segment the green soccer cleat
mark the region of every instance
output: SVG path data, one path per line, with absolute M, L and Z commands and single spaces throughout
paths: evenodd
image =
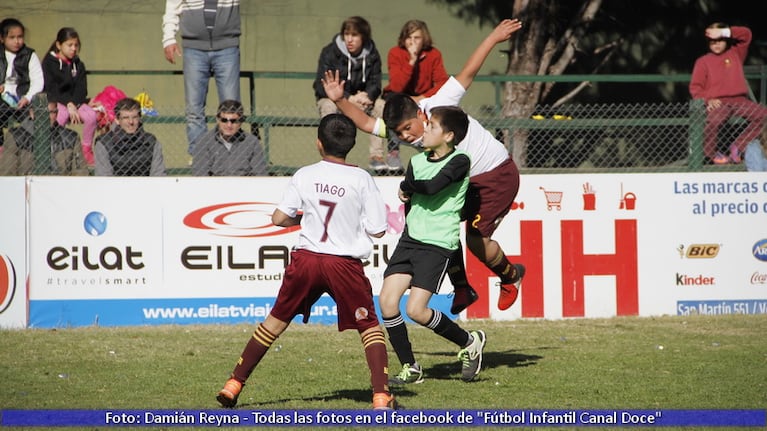
M 483 351 L 486 341 L 486 337 L 484 332 L 480 330 L 470 332 L 473 339 L 472 343 L 457 354 L 462 363 L 462 380 L 466 382 L 472 381 L 479 374 L 482 365 Z

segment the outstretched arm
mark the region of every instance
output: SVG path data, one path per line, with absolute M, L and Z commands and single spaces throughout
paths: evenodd
M 327 70 L 322 81 L 323 87 L 328 98 L 334 101 L 339 110 L 353 121 L 357 128 L 368 133 L 372 133 L 376 122 L 376 119 L 368 115 L 357 106 L 344 97 L 344 85 L 345 81 L 340 80 L 338 70 L 333 71 Z
M 507 40 L 517 31 L 522 27 L 522 23 L 517 19 L 506 19 L 501 22 L 480 44 L 471 55 L 465 64 L 461 72 L 455 77 L 464 88 L 468 89 L 481 67 L 485 60 L 496 44 Z

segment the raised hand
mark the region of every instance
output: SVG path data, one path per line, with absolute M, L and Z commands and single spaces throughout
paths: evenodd
M 493 31 L 488 37 L 488 38 L 492 39 L 495 43 L 499 43 L 509 39 L 513 33 L 517 31 L 522 28 L 522 24 L 520 20 L 515 18 L 516 19 L 506 19 L 499 23 Z
M 341 80 L 339 74 L 338 70 L 333 71 L 327 70 L 324 76 L 321 80 L 325 93 L 329 99 L 331 99 L 334 103 L 344 98 L 344 87 L 345 81 Z

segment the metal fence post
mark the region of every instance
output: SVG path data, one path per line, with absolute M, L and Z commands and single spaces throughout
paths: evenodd
M 47 94 L 41 93 L 33 98 L 32 105 L 34 111 L 33 132 L 33 149 L 34 165 L 33 174 L 42 175 L 50 173 L 51 159 L 52 155 L 49 141 L 50 127 L 50 123 L 48 109 Z
M 703 165 L 704 157 L 703 150 L 704 136 L 704 132 L 706 117 L 705 105 L 702 99 L 690 100 L 689 125 L 689 150 L 688 167 L 690 171 L 699 171 Z

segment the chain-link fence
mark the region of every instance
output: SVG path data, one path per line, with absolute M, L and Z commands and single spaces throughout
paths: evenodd
M 612 172 L 698 171 L 708 169 L 743 170 L 743 164 L 727 163 L 712 167 L 711 154 L 705 155 L 707 114 L 702 100 L 681 103 L 564 105 L 556 107 L 538 106 L 531 118 L 506 118 L 485 107 L 464 106 L 465 110 L 474 116 L 503 142 L 514 156 L 523 173 Z M 314 145 L 319 117 L 314 106 L 261 107 L 256 114 L 247 111 L 243 131 L 257 135 L 268 159 L 270 175 L 290 175 L 299 167 L 316 161 L 319 157 Z M 0 173 L 7 175 L 40 175 L 93 174 L 93 169 L 79 169 L 83 159 L 79 146 L 65 143 L 56 128 L 51 128 L 47 115 L 37 115 L 33 121 L 12 125 L 0 158 Z M 162 146 L 167 175 L 193 175 L 185 130 L 184 107 L 155 106 L 160 115 L 143 117 L 143 128 L 154 135 Z M 718 152 L 728 156 L 732 143 L 755 138 L 762 126 L 756 122 L 750 127 L 744 116 L 731 116 L 724 121 L 714 137 L 709 140 L 709 153 Z M 368 167 L 368 135 L 359 132 L 358 143 L 349 158 L 350 162 L 363 167 Z M 404 166 L 416 150 L 408 147 L 399 151 Z M 36 112 L 45 112 L 46 103 L 43 95 L 33 103 Z M 377 175 L 401 175 L 400 171 L 370 171 Z M 72 124 L 69 129 L 81 134 L 82 126 Z M 762 112 L 765 106 L 754 103 L 753 110 Z M 213 128 L 215 119 L 210 115 L 207 122 Z

